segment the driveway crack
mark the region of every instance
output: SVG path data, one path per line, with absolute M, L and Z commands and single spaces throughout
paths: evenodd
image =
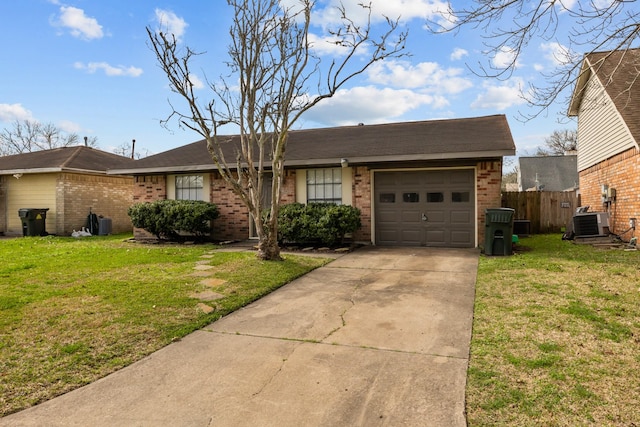
M 349 298 L 350 305 L 344 309 L 340 315 L 341 325 L 337 327 L 332 330 L 324 337 L 319 341 L 323 342 L 325 341 L 334 334 L 341 329 L 347 325 L 346 319 L 346 315 L 356 304 L 356 295 L 361 287 L 365 284 L 365 279 L 368 274 L 367 274 L 359 278 L 357 283 L 353 289 Z
M 252 394 L 252 397 L 256 397 L 262 393 L 275 379 L 282 371 L 286 363 L 296 350 L 297 346 L 295 346 L 287 356 L 282 358 L 281 363 L 277 370 L 271 375 L 257 391 Z

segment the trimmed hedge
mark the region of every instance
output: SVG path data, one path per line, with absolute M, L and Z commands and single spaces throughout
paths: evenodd
M 354 232 L 361 227 L 360 210 L 351 206 L 322 203 L 310 203 L 306 205 L 299 203 L 292 203 L 280 207 L 278 219 L 279 242 L 283 243 L 314 244 L 318 243 L 327 246 L 333 246 L 343 243 L 345 234 Z
M 211 227 L 210 223 L 220 215 L 216 204 L 201 201 L 179 200 L 159 200 L 153 202 L 136 204 L 129 207 L 128 212 L 134 227 L 141 228 L 154 235 L 159 239 L 178 240 L 184 239 L 180 233 L 189 233 L 199 238 L 210 233 Z

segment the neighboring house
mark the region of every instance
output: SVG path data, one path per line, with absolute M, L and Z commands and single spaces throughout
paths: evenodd
M 550 156 L 520 157 L 517 177 L 518 181 L 518 191 L 575 191 L 578 187 L 577 155 L 563 155 L 561 156 Z
M 74 146 L 0 157 L 0 233 L 10 236 L 23 234 L 22 220 L 19 216 L 19 210 L 23 208 L 47 209 L 45 226 L 48 234 L 69 235 L 87 225 L 87 218 L 91 210 L 95 214 L 110 218 L 113 233 L 132 231 L 132 226 L 126 210 L 132 203 L 132 190 L 133 178 L 129 176 L 107 176 L 106 169 L 126 166 L 135 163 L 131 159 L 84 146 Z
M 515 147 L 505 115 L 474 118 L 366 125 L 291 131 L 288 139 L 282 202 L 334 202 L 355 206 L 361 210 L 362 227 L 354 235 L 354 240 L 381 245 L 437 246 L 448 247 L 476 247 L 484 235 L 484 213 L 486 208 L 500 207 L 500 190 L 503 156 L 515 155 Z M 254 237 L 248 211 L 217 172 L 207 150 L 205 141 L 201 141 L 139 160 L 132 167 L 112 170 L 108 173 L 135 175 L 134 201 L 145 202 L 160 199 L 200 199 L 217 203 L 221 215 L 214 223 L 213 238 L 218 239 L 245 239 Z M 233 141 L 239 137 L 231 136 L 226 158 L 235 158 Z M 142 230 L 134 230 L 137 237 L 145 236 Z
M 585 56 L 569 107 L 568 115 L 578 117 L 578 166 L 582 205 L 589 205 L 591 211 L 609 211 L 610 230 L 617 235 L 629 229 L 630 218 L 640 218 L 640 80 L 638 75 L 640 68 L 640 49 L 629 50 L 591 53 Z

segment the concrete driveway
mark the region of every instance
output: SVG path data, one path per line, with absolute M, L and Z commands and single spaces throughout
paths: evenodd
M 342 257 L 240 310 L 120 371 L 87 386 L 25 411 L 0 419 L 0 426 L 400 426 L 465 426 L 464 401 L 473 312 L 474 292 L 479 251 L 471 249 L 397 248 L 367 247 Z

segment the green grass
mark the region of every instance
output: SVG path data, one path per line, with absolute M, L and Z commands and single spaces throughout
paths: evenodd
M 562 241 L 560 235 L 542 235 L 520 240 L 521 250 L 509 257 L 481 257 L 476 288 L 476 299 L 467 392 L 467 415 L 469 426 L 572 426 L 581 425 L 632 426 L 640 420 L 640 332 L 640 252 L 580 245 Z
M 252 252 L 216 252 L 212 258 L 201 257 L 216 248 L 212 245 L 145 245 L 126 242 L 127 236 L 96 236 L 86 239 L 50 237 L 23 238 L 0 241 L 0 393 L 0 416 L 28 407 L 93 381 L 127 365 L 172 342 L 253 301 L 328 261 L 324 259 L 298 256 L 286 256 L 284 262 L 266 262 L 257 260 Z M 215 310 L 207 315 L 199 308 L 196 294 L 211 289 L 202 283 L 203 278 L 193 274 L 196 262 L 203 260 L 215 267 L 211 272 L 212 276 L 223 280 L 214 291 L 225 297 L 214 302 L 206 302 Z

